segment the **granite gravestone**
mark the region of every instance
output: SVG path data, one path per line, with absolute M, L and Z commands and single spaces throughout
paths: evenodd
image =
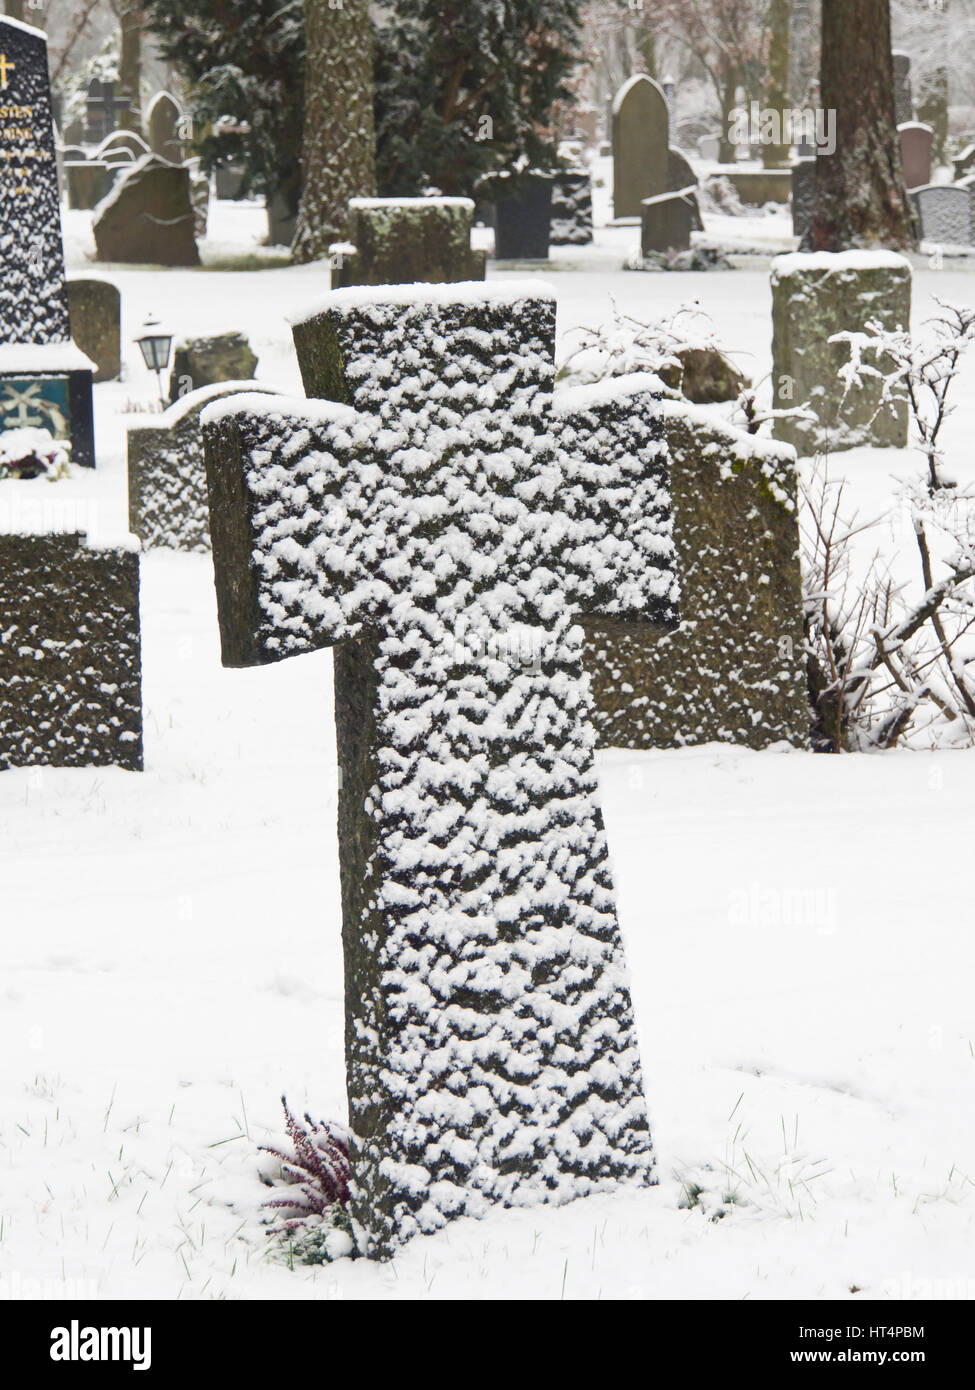
M 0 148 L 4 164 L 0 201 L 0 431 L 27 429 L 47 430 L 55 439 L 70 441 L 74 463 L 95 466 L 91 391 L 92 365 L 71 340 L 61 232 L 60 209 L 48 75 L 47 40 L 42 32 L 10 18 L 0 18 Z
M 816 158 L 805 158 L 797 160 L 792 169 L 792 212 L 793 234 L 804 241 L 810 230 L 816 179 Z
M 490 186 L 494 202 L 495 258 L 499 260 L 518 260 L 549 259 L 554 175 L 538 173 L 519 177 L 515 184 L 502 175 L 495 175 L 485 182 Z
M 921 238 L 924 242 L 962 247 L 970 247 L 973 243 L 972 208 L 971 194 L 967 186 L 956 185 L 929 185 L 912 190 L 910 196 L 918 214 Z
M 293 331 L 309 401 L 230 400 L 203 413 L 222 659 L 230 667 L 264 664 L 335 646 L 335 717 L 343 777 L 339 806 L 353 1227 L 360 1250 L 384 1257 L 411 1236 L 501 1206 L 526 1207 L 653 1180 L 653 1157 L 593 761 L 592 704 L 582 662 L 580 615 L 602 613 L 620 623 L 673 628 L 677 610 L 665 448 L 655 410 L 655 378 L 625 378 L 553 398 L 555 307 L 550 292 L 499 284 L 338 292 Z
M 646 75 L 640 74 L 631 78 L 617 93 L 612 110 L 613 154 L 613 200 L 614 216 L 640 218 L 642 200 L 669 191 L 669 108 L 662 88 Z
M 150 153 L 122 173 L 111 193 L 99 206 L 93 227 L 98 259 L 107 262 L 189 267 L 201 264 L 195 238 L 195 216 L 191 196 L 191 175 L 187 165 L 173 165 Z
M 934 131 L 929 125 L 918 122 L 912 122 L 898 126 L 900 146 L 905 183 L 909 190 L 930 184 L 932 169 L 932 154 Z
M 117 286 L 106 280 L 88 277 L 68 280 L 68 296 L 73 337 L 78 346 L 95 365 L 94 382 L 102 382 L 119 379 L 121 371 L 121 296 Z
M 691 232 L 700 225 L 701 221 L 693 188 L 645 199 L 642 203 L 641 232 L 641 252 L 643 256 L 681 252 L 689 249 L 691 244 Z

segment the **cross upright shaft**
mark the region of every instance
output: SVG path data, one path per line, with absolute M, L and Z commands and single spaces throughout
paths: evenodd
M 309 402 L 235 398 L 204 415 L 216 583 L 226 664 L 253 664 L 335 644 L 336 729 L 343 776 L 339 813 L 346 990 L 347 1079 L 353 1143 L 353 1216 L 362 1248 L 378 1255 L 458 1214 L 480 1215 L 491 1202 L 522 1206 L 652 1180 L 653 1158 L 593 764 L 594 739 L 577 617 L 591 612 L 672 626 L 676 593 L 668 511 L 666 457 L 645 379 L 598 388 L 553 410 L 554 302 L 518 287 L 452 286 L 342 292 L 294 331 Z

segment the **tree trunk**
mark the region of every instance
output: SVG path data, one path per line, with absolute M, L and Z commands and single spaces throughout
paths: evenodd
M 721 131 L 719 143 L 718 159 L 721 164 L 735 164 L 737 156 L 737 150 L 730 140 L 731 114 L 735 108 L 740 74 L 735 67 L 724 73 L 719 94 L 721 107 Z
M 307 47 L 301 205 L 293 250 L 295 261 L 306 262 L 326 257 L 329 245 L 345 236 L 348 199 L 375 193 L 375 143 L 373 109 L 373 52 L 368 0 L 348 0 L 334 8 L 335 0 L 304 0 Z
M 791 105 L 789 94 L 790 36 L 792 13 L 792 0 L 770 0 L 768 15 L 769 43 L 769 66 L 768 81 L 765 94 L 765 104 L 768 109 L 780 113 L 780 118 Z M 763 144 L 763 163 L 765 168 L 779 168 L 789 164 L 790 144 Z
M 810 233 L 811 249 L 831 252 L 880 246 L 895 250 L 914 249 L 916 240 L 901 164 L 895 112 L 889 0 L 823 0 L 821 83 L 821 104 L 827 116 L 835 112 L 836 152 L 819 151 Z
M 142 44 L 142 35 L 145 24 L 145 17 L 139 3 L 129 0 L 123 0 L 119 10 L 121 37 L 119 74 L 120 78 L 120 96 L 128 99 L 130 104 L 127 111 L 119 111 L 117 123 L 119 128 L 143 135 L 141 103 Z
M 4 8 L 4 12 L 7 17 L 21 21 L 25 21 L 25 0 L 5 0 Z

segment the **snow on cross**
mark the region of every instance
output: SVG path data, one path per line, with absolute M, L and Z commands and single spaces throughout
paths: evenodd
M 242 396 L 211 405 L 203 418 L 223 663 L 249 666 L 335 645 L 335 719 L 343 779 L 338 812 L 345 966 L 347 1081 L 353 1142 L 353 1222 L 361 1250 L 384 1257 L 413 1234 L 498 1204 L 526 1206 L 653 1180 L 653 1153 L 593 762 L 594 736 L 579 617 L 595 614 L 668 628 L 676 623 L 676 589 L 666 459 L 651 377 L 634 377 L 553 399 L 555 305 L 551 291 L 494 283 L 339 291 L 293 330 L 308 400 Z

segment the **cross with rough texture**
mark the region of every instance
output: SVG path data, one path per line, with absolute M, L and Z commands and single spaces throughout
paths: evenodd
M 334 645 L 336 742 L 343 771 L 339 823 L 345 969 L 347 1082 L 353 1145 L 352 1221 L 361 1251 L 384 1258 L 414 1233 L 434 1231 L 455 1215 L 482 1215 L 492 1203 L 525 1206 L 654 1181 L 652 1147 L 596 781 L 589 683 L 583 671 L 581 618 L 594 615 L 670 628 L 677 619 L 666 456 L 650 378 L 634 377 L 553 397 L 555 304 L 550 291 L 482 284 L 339 291 L 293 331 L 309 400 L 237 397 L 210 407 L 203 416 L 219 620 L 225 665 L 251 666 Z

